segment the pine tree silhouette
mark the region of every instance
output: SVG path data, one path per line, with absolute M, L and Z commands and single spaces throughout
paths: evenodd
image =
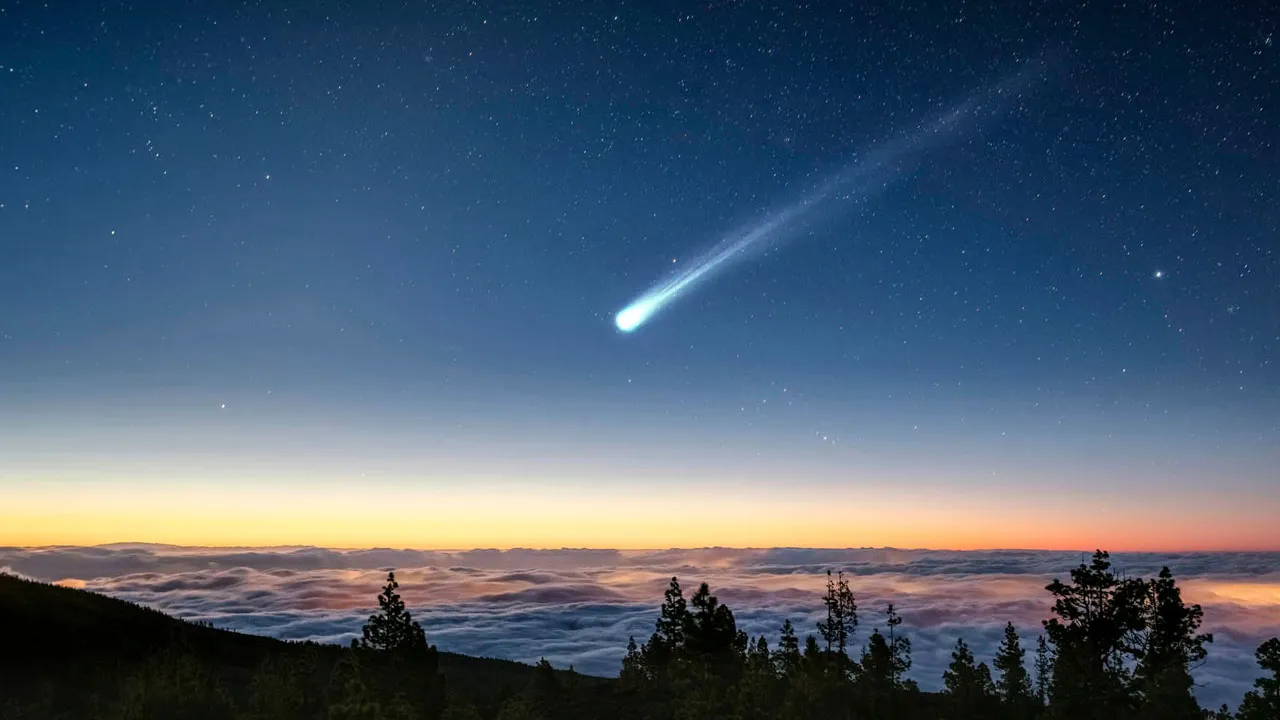
M 623 659 L 620 680 L 629 687 L 639 686 L 647 677 L 645 660 L 636 643 L 634 636 L 630 636 L 626 651 Z
M 683 635 L 685 642 L 685 651 L 689 657 L 707 658 L 718 664 L 722 664 L 736 653 L 740 654 L 746 652 L 747 640 L 746 634 L 738 631 L 733 613 L 727 606 L 720 604 L 716 596 L 711 593 L 707 583 L 702 583 L 689 603 L 693 610 L 685 614 L 685 623 Z
M 887 618 L 886 623 L 889 629 L 889 639 L 888 643 L 891 678 L 892 684 L 896 687 L 901 687 L 903 677 L 910 669 L 912 665 L 911 654 L 911 642 L 909 637 L 898 632 L 897 628 L 903 623 L 903 618 L 897 612 L 893 604 L 889 602 L 886 612 Z
M 1274 720 L 1280 717 L 1280 639 L 1272 638 L 1261 645 L 1256 652 L 1257 663 L 1261 669 L 1270 673 L 1270 677 L 1262 677 L 1255 680 L 1253 689 L 1246 694 L 1239 710 L 1238 720 Z
M 998 675 L 996 686 L 1008 717 L 1017 719 L 1029 717 L 1032 713 L 1033 703 L 1031 680 L 1024 663 L 1025 651 L 1021 648 L 1016 628 L 1011 622 L 1006 625 L 1003 639 L 993 663 Z
M 1049 640 L 1054 647 L 1050 717 L 1074 720 L 1111 720 L 1118 713 L 1127 712 L 1135 706 L 1136 698 L 1131 686 L 1128 664 L 1136 655 L 1133 638 L 1144 629 L 1143 604 L 1146 584 L 1133 580 L 1122 580 L 1113 572 L 1108 552 L 1097 550 L 1088 566 L 1083 564 L 1070 572 L 1071 583 L 1055 580 L 1045 588 L 1056 598 L 1052 610 L 1057 616 L 1043 623 Z
M 1047 705 L 1049 698 L 1049 690 L 1051 686 L 1052 662 L 1049 647 L 1045 637 L 1043 634 L 1037 636 L 1037 646 L 1034 664 L 1035 674 L 1035 695 L 1039 703 L 1043 707 Z
M 1202 714 L 1193 694 L 1193 682 L 1190 671 L 1208 656 L 1204 644 L 1212 642 L 1212 634 L 1197 634 L 1204 613 L 1199 605 L 1186 605 L 1168 567 L 1164 567 L 1157 578 L 1147 583 L 1143 609 L 1146 625 L 1139 647 L 1139 658 L 1134 675 L 1135 685 L 1141 696 L 1140 718 L 1152 720 L 1199 720 Z
M 413 620 L 402 599 L 396 591 L 399 585 L 395 578 L 394 571 L 389 571 L 387 578 L 387 583 L 378 597 L 380 611 L 370 616 L 367 624 L 363 625 L 361 647 L 368 649 L 388 651 L 415 651 L 428 649 L 424 633 L 419 623 Z
M 780 633 L 778 648 L 774 651 L 773 658 L 777 673 L 784 677 L 789 677 L 799 670 L 801 658 L 800 644 L 793 625 L 789 619 L 784 621 Z
M 655 625 L 655 632 L 641 650 L 646 668 L 652 673 L 666 667 L 683 652 L 685 644 L 685 630 L 689 622 L 688 618 L 689 614 L 687 603 L 683 596 L 682 589 L 676 577 L 672 577 L 664 596 L 664 601 Z
M 974 720 L 985 720 L 991 717 L 996 691 L 991 679 L 990 673 L 985 663 L 977 664 L 973 655 L 963 639 L 958 639 L 952 654 L 952 661 L 943 675 L 944 691 L 948 698 L 949 718 L 970 718 Z
M 825 642 L 827 654 L 834 656 L 841 665 L 846 664 L 848 644 L 854 633 L 858 621 L 856 600 L 841 572 L 833 578 L 832 573 L 827 570 L 827 590 L 823 600 L 827 613 L 826 620 L 818 622 L 819 633 Z

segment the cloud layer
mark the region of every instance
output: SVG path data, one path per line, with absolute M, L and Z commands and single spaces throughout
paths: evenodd
M 1082 561 L 1078 553 L 1026 551 L 940 551 L 884 549 L 720 549 L 641 551 L 591 550 L 337 550 L 321 548 L 190 548 L 150 545 L 116 545 L 92 547 L 0 548 L 0 570 L 120 596 L 185 618 L 205 620 L 221 627 L 282 638 L 342 642 L 358 635 L 388 569 L 395 567 L 404 597 L 434 643 L 449 651 L 527 661 L 542 658 L 592 674 L 616 675 L 628 636 L 647 638 L 668 580 L 675 574 L 688 589 L 704 580 L 734 610 L 741 626 L 752 635 L 765 634 L 772 644 L 785 617 L 812 633 L 827 568 L 850 572 L 861 610 L 860 640 L 882 623 L 884 606 L 892 600 L 903 615 L 914 643 L 912 675 L 927 689 L 937 687 L 956 638 L 962 635 L 982 658 L 993 654 L 1006 620 L 1016 623 L 1029 648 L 1050 608 L 1044 585 Z M 1154 575 L 1163 564 L 1171 566 L 1189 601 L 1205 606 L 1205 629 L 1216 634 L 1209 661 L 1197 671 L 1198 691 L 1205 704 L 1236 703 L 1257 675 L 1252 652 L 1265 638 L 1280 635 L 1280 553 L 1194 553 L 1173 555 L 1116 554 L 1112 561 L 1128 575 Z

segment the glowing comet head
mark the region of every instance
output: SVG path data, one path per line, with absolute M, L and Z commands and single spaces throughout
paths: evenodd
M 642 300 L 625 308 L 616 315 L 615 324 L 620 331 L 629 333 L 633 331 L 652 315 L 653 304 Z

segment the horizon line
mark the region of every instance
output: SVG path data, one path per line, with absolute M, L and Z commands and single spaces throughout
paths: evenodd
M 934 552 L 967 553 L 994 552 L 1082 553 L 1087 554 L 1100 550 L 1113 554 L 1119 553 L 1136 554 L 1214 554 L 1235 553 L 1280 554 L 1280 546 L 1273 548 L 1252 548 L 1110 549 L 1103 547 L 1081 548 L 1025 547 L 974 547 L 970 548 L 878 546 L 827 546 L 781 545 L 746 546 L 719 545 L 651 547 L 591 546 L 543 546 L 527 545 L 455 547 L 424 547 L 379 545 L 361 546 L 334 546 L 311 544 L 258 545 L 248 544 L 213 545 L 191 545 L 145 541 L 114 541 L 105 543 L 85 544 L 70 543 L 29 545 L 18 544 L 0 547 L 25 550 L 43 550 L 73 548 L 121 549 L 128 548 L 159 548 L 193 550 L 293 550 L 316 549 L 344 552 L 390 551 L 397 552 L 432 552 L 443 553 L 532 551 L 537 552 L 599 552 L 608 551 L 626 553 L 721 550 L 745 552 L 779 550 Z

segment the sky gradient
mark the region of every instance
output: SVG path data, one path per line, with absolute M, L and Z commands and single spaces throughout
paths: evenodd
M 1163 8 L 991 2 L 884 9 L 768 2 L 412 4 L 372 11 L 351 3 L 105 4 L 75 13 L 24 1 L 0 9 L 0 545 L 22 546 L 140 541 L 187 544 L 442 547 L 864 546 L 1150 550 L 1280 549 L 1280 148 L 1280 53 L 1275 15 L 1207 0 Z M 873 175 L 867 192 L 831 196 L 818 217 L 726 268 L 631 334 L 617 331 L 615 313 L 723 240 L 850 169 L 1038 58 L 1050 58 L 1040 76 L 1002 96 L 1002 106 Z

